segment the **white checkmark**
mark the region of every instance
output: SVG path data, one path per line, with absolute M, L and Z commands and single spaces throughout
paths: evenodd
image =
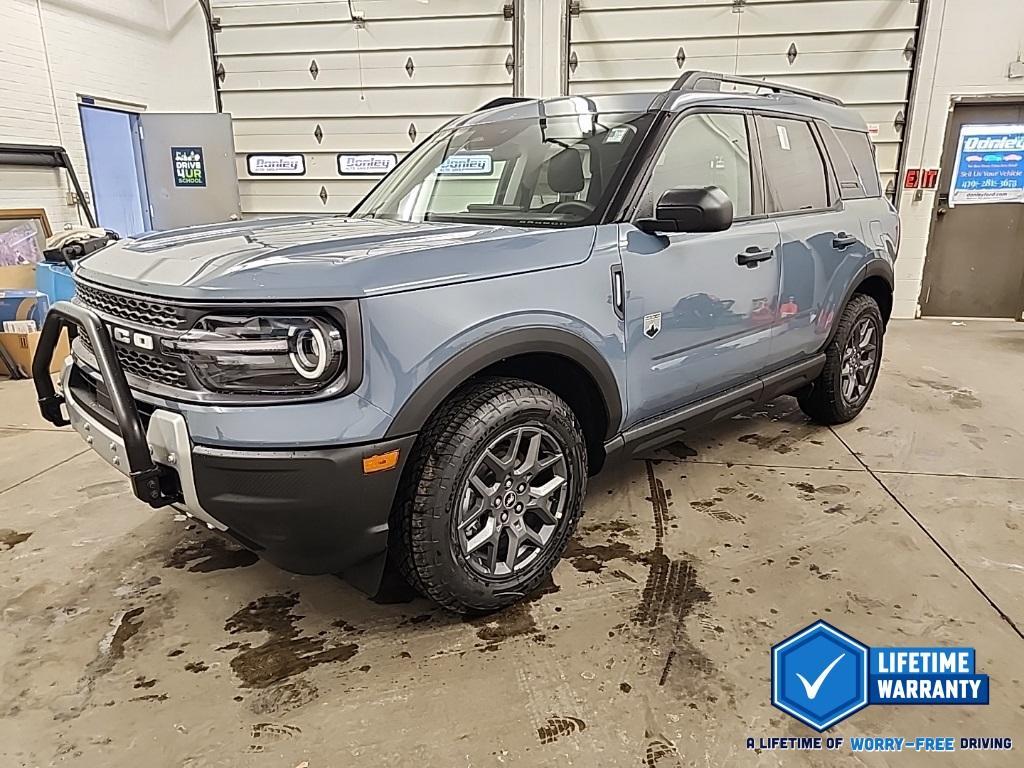
M 842 653 L 825 668 L 818 676 L 813 683 L 809 683 L 805 677 L 799 673 L 795 673 L 803 685 L 808 699 L 813 700 L 815 699 L 821 686 L 831 671 L 846 654 Z

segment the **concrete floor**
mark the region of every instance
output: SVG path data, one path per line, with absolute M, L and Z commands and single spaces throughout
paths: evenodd
M 0 382 L 0 666 L 0 765 L 108 766 L 537 766 L 842 765 L 1020 765 L 1014 753 L 955 755 L 745 752 L 745 737 L 814 734 L 769 704 L 769 646 L 821 616 L 871 645 L 975 645 L 979 670 L 992 676 L 990 707 L 871 707 L 829 731 L 829 735 L 1024 736 L 1024 559 L 1024 407 L 1024 326 L 1009 323 L 893 322 L 883 374 L 871 404 L 859 420 L 834 431 L 809 425 L 788 397 L 736 418 L 684 445 L 614 467 L 592 481 L 581 531 L 544 594 L 487 620 L 462 621 L 422 600 L 378 605 L 337 579 L 288 575 L 196 528 L 134 502 L 119 475 L 85 450 L 76 435 L 43 427 L 28 382 Z

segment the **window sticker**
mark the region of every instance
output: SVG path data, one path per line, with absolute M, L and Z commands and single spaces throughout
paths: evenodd
M 466 154 L 458 153 L 448 157 L 436 170 L 437 175 L 468 176 L 489 176 L 492 172 L 492 157 L 488 154 Z
M 397 165 L 397 155 L 393 153 L 381 153 L 359 152 L 357 153 L 341 153 L 337 155 L 338 172 L 342 175 L 382 175 L 387 173 Z
M 604 142 L 607 144 L 613 144 L 620 143 L 630 135 L 631 129 L 626 126 L 620 126 L 611 129 L 606 134 Z
M 791 146 L 787 128 L 782 125 L 776 125 L 781 148 L 786 151 L 791 151 Z

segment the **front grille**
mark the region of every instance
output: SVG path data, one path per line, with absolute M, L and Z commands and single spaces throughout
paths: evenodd
M 112 317 L 142 325 L 174 330 L 180 330 L 187 327 L 188 319 L 181 309 L 173 305 L 140 297 L 106 291 L 78 282 L 76 286 L 76 298 L 85 306 Z
M 135 349 L 128 348 L 114 344 L 118 359 L 125 372 L 145 380 L 183 389 L 188 387 L 188 377 L 182 365 Z M 94 356 L 93 348 L 87 334 L 81 333 L 78 337 L 82 342 L 87 351 Z

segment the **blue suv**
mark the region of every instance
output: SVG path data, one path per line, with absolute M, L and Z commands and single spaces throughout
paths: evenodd
M 71 424 L 95 451 L 129 478 L 135 495 L 153 507 L 174 506 L 292 572 L 341 574 L 366 591 L 377 590 L 388 556 L 420 592 L 455 611 L 494 610 L 533 591 L 553 569 L 579 519 L 587 479 L 612 455 L 642 453 L 759 402 L 790 392 L 814 421 L 829 425 L 853 419 L 865 405 L 876 381 L 892 296 L 899 220 L 882 193 L 866 125 L 855 111 L 822 94 L 705 72 L 689 72 L 667 92 L 549 99 L 502 99 L 447 124 L 409 153 L 347 217 L 289 217 L 195 227 L 122 241 L 85 258 L 76 270 L 77 298 L 54 306 L 44 325 L 33 373 L 43 415 L 56 425 Z M 56 342 L 65 327 L 74 340 L 56 392 L 48 370 Z

